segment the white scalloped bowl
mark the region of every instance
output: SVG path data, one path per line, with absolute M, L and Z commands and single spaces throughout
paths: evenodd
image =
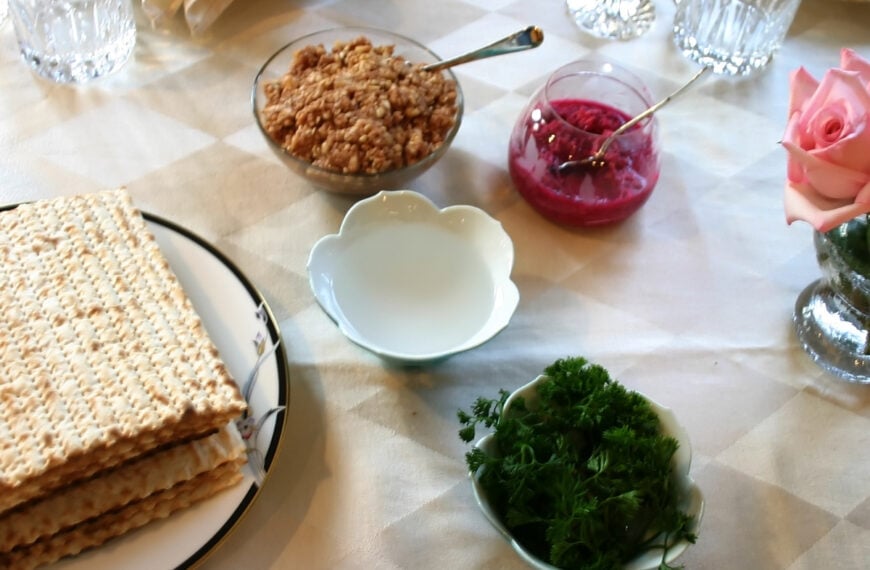
M 478 208 L 462 205 L 438 209 L 428 198 L 409 190 L 382 191 L 354 204 L 346 214 L 338 233 L 322 237 L 311 250 L 308 263 L 310 285 L 320 306 L 350 340 L 387 360 L 408 364 L 430 363 L 481 345 L 506 327 L 518 304 L 519 292 L 510 278 L 513 263 L 513 244 L 500 223 Z
M 673 458 L 672 475 L 676 481 L 680 496 L 679 507 L 686 513 L 693 517 L 693 526 L 690 531 L 697 534 L 704 512 L 704 500 L 702 492 L 689 474 L 691 463 L 691 446 L 685 430 L 678 422 L 672 410 L 660 405 L 646 396 L 641 394 L 649 403 L 658 416 L 661 424 L 663 434 L 673 437 L 678 441 L 679 447 Z M 558 568 L 542 560 L 527 550 L 512 535 L 499 518 L 496 511 L 479 482 L 479 472 L 469 474 L 475 499 L 482 512 L 492 525 L 505 537 L 516 552 L 529 566 L 538 570 L 559 570 Z M 654 549 L 641 553 L 623 565 L 622 570 L 657 570 L 662 562 L 661 550 Z M 540 376 L 513 392 L 505 402 L 502 413 L 506 414 L 514 400 L 518 397 L 524 398 L 527 404 L 533 407 L 537 399 L 537 385 L 549 379 L 545 374 Z M 670 547 L 665 561 L 670 565 L 692 544 L 684 539 Z M 494 436 L 491 432 L 476 442 L 475 446 L 490 454 L 497 453 L 497 445 Z

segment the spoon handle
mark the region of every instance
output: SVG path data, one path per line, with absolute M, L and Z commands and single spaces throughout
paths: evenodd
M 426 71 L 437 71 L 463 63 L 528 49 L 536 47 L 542 43 L 544 38 L 543 30 L 536 26 L 530 26 L 525 29 L 514 33 L 486 46 L 456 57 L 424 66 Z
M 620 135 L 644 119 L 657 111 L 679 95 L 705 74 L 712 69 L 709 65 L 701 68 L 697 73 L 684 84 L 665 98 L 659 101 L 634 117 L 622 125 L 610 134 L 595 154 L 602 156 L 610 144 Z

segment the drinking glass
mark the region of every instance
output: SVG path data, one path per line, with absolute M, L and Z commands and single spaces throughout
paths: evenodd
M 690 59 L 704 66 L 710 66 L 716 73 L 732 75 L 745 75 L 764 68 L 781 46 L 801 0 L 677 0 L 673 31 L 673 39 L 678 49 Z
M 655 19 L 655 10 L 652 0 L 566 0 L 568 10 L 579 28 L 595 36 L 608 39 L 626 40 L 640 36 L 650 28 Z
M 136 42 L 136 30 L 131 0 L 9 0 L 9 7 L 21 54 L 27 64 L 40 75 L 60 83 L 80 83 L 112 73 L 121 67 L 130 57 Z

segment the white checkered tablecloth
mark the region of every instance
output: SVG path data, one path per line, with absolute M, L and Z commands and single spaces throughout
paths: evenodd
M 674 409 L 693 442 L 693 474 L 708 500 L 699 540 L 679 561 L 691 569 L 858 570 L 870 568 L 870 388 L 846 384 L 820 371 L 799 348 L 790 322 L 797 293 L 818 276 L 809 226 L 785 224 L 781 202 L 786 153 L 777 145 L 785 126 L 789 72 L 803 64 L 816 76 L 838 63 L 841 45 L 870 57 L 870 4 L 805 0 L 781 52 L 764 72 L 745 79 L 711 77 L 660 114 L 664 155 L 661 178 L 651 200 L 627 223 L 592 231 L 568 231 L 543 220 L 515 193 L 506 170 L 507 137 L 521 107 L 549 73 L 569 61 L 599 52 L 640 74 L 657 96 L 672 91 L 695 70 L 670 44 L 671 0 L 656 0 L 657 20 L 645 37 L 625 42 L 601 41 L 578 32 L 560 0 L 344 0 L 322 1 L 236 0 L 203 38 L 191 39 L 182 26 L 151 32 L 141 13 L 135 58 L 118 74 L 88 86 L 66 88 L 37 79 L 20 60 L 9 20 L 0 27 L 0 204 L 126 185 L 140 207 L 200 234 L 229 256 L 265 294 L 277 315 L 288 352 L 292 387 L 288 431 L 277 463 L 263 493 L 238 528 L 205 563 L 204 569 L 519 569 L 525 566 L 477 510 L 468 484 L 455 412 L 482 396 L 521 386 L 557 358 L 580 354 L 607 367 L 619 380 Z M 419 39 L 445 58 L 534 23 L 546 30 L 540 49 L 455 68 L 468 102 L 465 121 L 445 159 L 410 186 L 442 206 L 471 203 L 501 221 L 516 245 L 513 277 L 522 293 L 519 307 L 508 328 L 489 343 L 428 369 L 394 369 L 345 339 L 316 304 L 308 286 L 305 265 L 310 247 L 323 235 L 335 232 L 352 200 L 315 191 L 272 157 L 254 123 L 249 101 L 251 83 L 259 63 L 291 38 L 340 23 L 383 27 Z

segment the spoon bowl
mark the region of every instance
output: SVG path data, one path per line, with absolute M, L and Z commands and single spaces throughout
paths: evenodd
M 426 65 L 424 69 L 428 71 L 438 71 L 464 63 L 538 47 L 544 40 L 543 30 L 536 26 L 528 26 L 528 27 L 485 46 L 455 57 Z

